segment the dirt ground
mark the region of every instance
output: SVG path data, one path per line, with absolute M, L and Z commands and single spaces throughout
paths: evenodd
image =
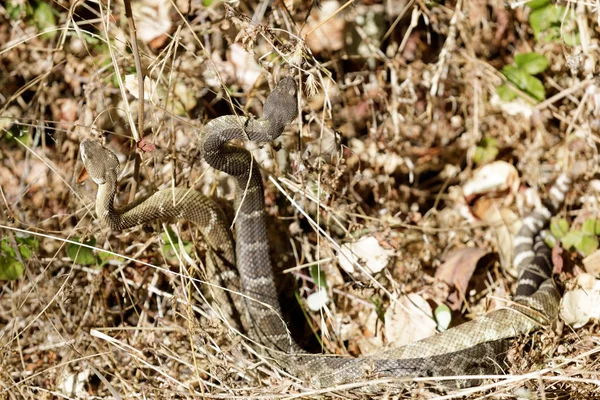
M 599 5 L 594 1 L 406 0 L 252 0 L 243 2 L 208 0 L 75 1 L 7 0 L 0 5 L 0 399 L 178 399 L 182 398 L 275 399 L 311 398 L 338 399 L 461 398 L 600 399 L 600 289 L 598 144 L 600 139 L 599 42 Z M 154 223 L 114 232 L 97 221 L 94 205 L 96 187 L 83 170 L 78 144 L 86 137 L 102 138 L 122 163 L 117 202 L 124 205 L 143 194 L 176 186 L 190 187 L 217 199 L 233 217 L 234 180 L 210 168 L 200 157 L 197 136 L 208 120 L 229 114 L 262 116 L 262 103 L 278 80 L 290 74 L 300 85 L 300 113 L 277 142 L 251 147 L 264 175 L 272 254 L 287 321 L 294 337 L 311 352 L 358 356 L 414 341 L 506 305 L 516 287 L 512 240 L 523 216 L 545 197 L 559 172 L 577 168 L 578 174 L 550 231 L 556 238 L 553 253 L 557 285 L 569 294 L 559 317 L 537 331 L 514 341 L 502 367 L 506 375 L 489 377 L 473 388 L 443 389 L 436 378 L 369 380 L 318 390 L 288 374 L 224 319 L 205 295 L 204 264 L 207 246 L 192 223 Z

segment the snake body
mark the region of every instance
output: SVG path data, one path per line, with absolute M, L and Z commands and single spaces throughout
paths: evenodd
M 570 184 L 570 178 L 565 174 L 559 175 L 545 203 L 523 219 L 523 225 L 515 239 L 515 264 L 519 273 L 514 305 L 494 311 L 479 319 L 471 321 L 432 337 L 400 348 L 384 350 L 372 356 L 356 358 L 307 354 L 292 340 L 282 319 L 269 254 L 261 173 L 249 152 L 241 147 L 231 144 L 232 140 L 268 142 L 278 137 L 297 114 L 297 88 L 293 78 L 287 77 L 281 80 L 265 101 L 263 119 L 231 115 L 219 117 L 206 124 L 200 135 L 201 152 L 209 165 L 236 178 L 238 186 L 236 193 L 236 251 L 233 255 L 229 230 L 212 202 L 194 191 L 183 189 L 160 191 L 132 208 L 120 211 L 113 206 L 119 164 L 113 154 L 95 141 L 85 140 L 81 143 L 82 156 L 88 172 L 99 186 L 96 202 L 97 216 L 113 229 L 124 229 L 155 219 L 189 219 L 198 225 L 211 246 L 238 268 L 245 305 L 244 318 L 250 333 L 276 361 L 291 373 L 310 382 L 315 388 L 376 377 L 445 376 L 498 373 L 498 361 L 508 347 L 509 339 L 531 331 L 555 318 L 558 311 L 559 295 L 551 279 L 550 251 L 538 234 L 561 204 Z M 100 148 L 113 155 L 106 157 Z

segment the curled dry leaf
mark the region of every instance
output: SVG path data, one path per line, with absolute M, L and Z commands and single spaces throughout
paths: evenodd
M 496 237 L 497 248 L 501 266 L 506 271 L 516 277 L 517 272 L 512 264 L 513 252 L 514 248 L 512 238 L 519 230 L 521 222 L 518 216 L 511 210 L 503 207 L 500 200 L 486 197 L 478 199 L 472 208 L 473 214 L 488 225 Z
M 463 192 L 465 197 L 469 201 L 478 196 L 485 194 L 498 194 L 502 193 L 504 198 L 504 203 L 507 205 L 512 203 L 513 198 L 519 187 L 519 177 L 518 172 L 513 165 L 504 161 L 496 161 L 483 166 L 474 171 L 473 177 L 466 182 L 463 186 Z M 508 192 L 505 196 L 503 192 Z
M 593 319 L 600 320 L 600 280 L 596 279 L 591 274 L 583 273 L 576 278 L 576 282 L 573 289 L 566 292 L 563 297 L 560 309 L 560 316 L 564 321 L 575 329 L 583 326 Z
M 448 306 L 453 310 L 459 310 L 465 296 L 467 287 L 480 259 L 488 253 L 480 248 L 463 248 L 451 251 L 436 271 L 435 278 L 444 282 L 457 290 L 448 296 Z
M 384 316 L 385 326 L 385 332 L 388 343 L 392 343 L 398 347 L 431 336 L 436 333 L 436 323 L 434 319 L 432 310 L 427 301 L 417 294 L 413 293 L 402 297 L 393 303 L 386 311 Z
M 364 237 L 353 243 L 343 244 L 338 254 L 339 264 L 346 272 L 351 274 L 355 272 L 355 263 L 360 262 L 369 273 L 378 273 L 388 265 L 391 251 L 384 249 L 379 243 L 375 237 Z

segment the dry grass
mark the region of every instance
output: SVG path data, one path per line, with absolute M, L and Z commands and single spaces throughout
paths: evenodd
M 77 146 L 84 136 L 101 133 L 122 157 L 121 199 L 176 184 L 232 200 L 232 181 L 201 164 L 195 136 L 203 122 L 232 111 L 259 114 L 269 85 L 286 73 L 303 82 L 301 115 L 278 144 L 254 152 L 272 178 L 266 193 L 278 269 L 292 276 L 300 299 L 316 291 L 309 267 L 318 264 L 325 273 L 332 301 L 324 314 L 305 311 L 313 328 L 326 324 L 317 332 L 327 353 L 358 355 L 385 340 L 384 328 L 374 317 L 402 293 L 420 293 L 432 303 L 446 301 L 449 289 L 431 277 L 448 250 L 469 246 L 503 252 L 492 225 L 469 217 L 461 186 L 473 175 L 475 147 L 484 137 L 497 140 L 498 158 L 518 167 L 522 186 L 547 187 L 566 157 L 568 137 L 575 135 L 586 156 L 588 174 L 572 189 L 566 209 L 575 220 L 597 213 L 598 194 L 590 183 L 597 174 L 598 94 L 594 75 L 598 56 L 598 16 L 596 3 L 558 2 L 576 11 L 582 46 L 575 48 L 559 41 L 544 44 L 533 39 L 524 4 L 498 1 L 460 1 L 443 4 L 415 1 L 322 2 L 322 9 L 309 9 L 309 1 L 250 1 L 240 5 L 232 15 L 218 2 L 207 8 L 199 1 L 176 1 L 163 12 L 151 7 L 150 28 L 138 19 L 138 48 L 131 48 L 131 24 L 122 3 L 49 1 L 57 24 L 46 29 L 29 14 L 0 6 L 0 186 L 2 237 L 12 247 L 23 234 L 36 237 L 40 242 L 19 280 L 0 282 L 0 399 L 80 398 L 437 398 L 600 398 L 600 332 L 596 324 L 576 330 L 558 325 L 515 343 L 507 376 L 489 378 L 483 386 L 447 393 L 434 389 L 431 379 L 363 381 L 325 390 L 314 390 L 257 353 L 250 340 L 229 327 L 201 296 L 203 245 L 192 226 L 182 223 L 170 227 L 184 240 L 194 244 L 193 256 L 169 259 L 163 254 L 165 226 L 158 223 L 124 232 L 110 232 L 95 221 L 93 208 L 94 184 L 77 180 L 81 167 Z M 516 52 L 541 52 L 551 63 L 542 76 L 547 94 L 544 102 L 522 95 L 533 116 L 510 116 L 493 102 L 497 87 L 503 82 L 502 67 L 512 63 Z M 383 273 L 350 276 L 338 267 L 336 246 L 371 235 L 394 255 Z M 461 315 L 471 317 L 485 312 L 485 296 L 508 297 L 515 281 L 495 262 L 474 276 Z M 119 255 L 100 267 L 80 265 L 67 256 L 66 247 L 75 237 L 96 239 L 95 247 Z M 142 105 L 124 83 L 126 74 L 139 83 L 138 64 L 155 84 L 145 86 L 146 101 Z M 526 207 L 522 191 L 507 202 L 505 194 L 490 196 L 498 207 L 521 215 Z M 563 281 L 581 272 L 578 255 L 569 253 Z M 133 137 L 156 146 L 135 159 Z M 161 28 L 164 21 L 173 21 L 164 34 L 148 42 L 142 35 Z M 301 324 L 303 313 L 295 313 L 290 327 Z M 342 319 L 351 336 L 339 329 Z M 9 138 L 8 133 L 24 135 L 18 140 Z

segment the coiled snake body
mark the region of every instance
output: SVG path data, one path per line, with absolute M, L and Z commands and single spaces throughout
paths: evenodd
M 82 158 L 89 174 L 99 186 L 96 202 L 97 216 L 113 229 L 120 230 L 153 220 L 187 219 L 196 223 L 211 246 L 228 263 L 236 265 L 239 271 L 245 306 L 244 319 L 251 334 L 288 371 L 318 387 L 376 377 L 473 375 L 497 372 L 498 358 L 506 351 L 509 339 L 546 324 L 557 315 L 559 296 L 551 280 L 552 267 L 549 250 L 537 235 L 562 202 L 570 183 L 566 174 L 559 175 L 545 204 L 524 218 L 522 227 L 515 239 L 515 264 L 520 274 L 513 307 L 496 310 L 479 319 L 471 321 L 432 337 L 400 348 L 386 350 L 368 357 L 354 358 L 305 354 L 291 338 L 282 319 L 270 261 L 266 227 L 262 178 L 258 167 L 247 150 L 231 144 L 231 140 L 248 140 L 256 142 L 268 142 L 276 139 L 297 114 L 297 88 L 293 78 L 283 78 L 268 97 L 264 106 L 264 117 L 260 120 L 229 115 L 214 119 L 205 126 L 200 135 L 201 152 L 210 165 L 235 177 L 238 183 L 236 198 L 236 250 L 234 255 L 229 228 L 215 205 L 197 192 L 179 188 L 160 191 L 142 202 L 121 210 L 113 206 L 119 165 L 115 155 L 96 141 L 87 139 L 81 143 Z

